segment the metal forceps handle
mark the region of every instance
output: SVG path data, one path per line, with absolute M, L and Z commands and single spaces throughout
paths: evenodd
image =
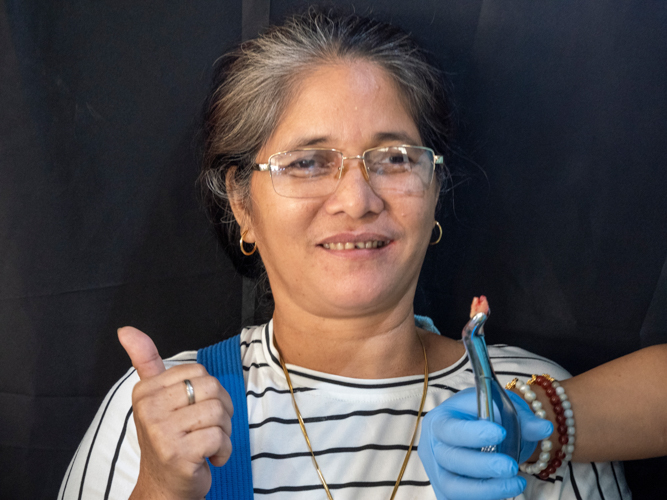
M 489 358 L 484 336 L 483 326 L 488 318 L 484 313 L 477 313 L 466 325 L 463 330 L 462 339 L 473 369 L 477 395 L 478 415 L 479 419 L 489 420 L 498 424 L 506 429 L 506 438 L 498 445 L 482 448 L 482 451 L 503 453 L 513 458 L 518 462 L 519 458 L 521 437 L 520 428 L 516 411 L 511 401 L 498 381 L 492 368 Z

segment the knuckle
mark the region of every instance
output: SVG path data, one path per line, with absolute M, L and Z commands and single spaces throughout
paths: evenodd
M 177 452 L 175 448 L 166 442 L 166 440 L 159 440 L 158 442 L 154 442 L 154 448 L 161 462 L 166 463 L 170 463 L 175 461 L 177 457 Z
M 147 389 L 146 384 L 141 381 L 140 381 L 136 384 L 135 384 L 132 390 L 132 398 L 133 404 L 137 401 L 141 400 L 146 395 L 147 391 Z
M 221 455 L 222 454 L 228 458 L 231 456 L 232 450 L 232 443 L 230 437 L 223 433 L 222 432 L 221 448 L 220 446 L 221 451 Z
M 224 406 L 222 402 L 218 399 L 211 399 L 210 402 L 212 409 L 213 414 L 218 417 L 222 416 L 226 414 Z
M 196 363 L 198 364 L 192 364 L 188 365 L 192 371 L 193 375 L 199 377 L 204 377 L 208 375 L 208 373 L 206 369 L 203 365 Z
M 214 440 L 222 445 L 226 441 L 224 440 L 229 439 L 224 432 L 221 427 L 216 426 L 212 428 L 214 436 Z
M 215 397 L 219 392 L 219 388 L 220 384 L 218 380 L 214 377 L 210 376 L 204 376 L 201 380 L 200 387 L 205 394 L 210 397 Z
M 233 403 L 231 397 L 227 391 L 221 386 L 221 392 L 219 398 L 222 402 L 225 407 L 229 409 L 228 414 L 233 417 L 234 412 L 234 408 Z
M 159 423 L 154 423 L 146 427 L 146 431 L 150 440 L 160 446 L 162 446 L 166 440 L 164 439 L 165 435 L 165 431 L 163 425 Z
M 149 420 L 151 416 L 153 407 L 155 406 L 151 403 L 150 398 L 145 397 L 133 402 L 133 411 L 136 416 L 143 420 Z

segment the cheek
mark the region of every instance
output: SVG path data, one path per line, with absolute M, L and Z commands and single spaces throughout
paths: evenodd
M 434 225 L 435 217 L 435 208 L 437 201 L 437 197 L 429 195 L 422 198 L 404 198 L 401 203 L 393 207 L 396 217 L 400 219 L 402 225 L 417 238 L 427 237 Z
M 271 265 L 265 260 L 284 261 L 296 256 L 297 248 L 309 245 L 308 235 L 317 211 L 317 207 L 313 205 L 312 200 L 302 200 L 286 198 L 270 194 L 260 202 L 255 203 L 255 210 L 254 225 L 259 248 L 266 265 Z
M 259 245 L 267 249 L 275 246 L 276 240 L 285 239 L 294 231 L 304 217 L 306 212 L 300 200 L 282 197 L 276 194 L 273 188 L 270 175 L 266 173 L 256 173 L 253 178 L 251 188 L 252 210 L 252 224 Z

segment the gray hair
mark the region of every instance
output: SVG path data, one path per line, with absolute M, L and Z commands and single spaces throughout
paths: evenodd
M 346 61 L 368 61 L 382 68 L 395 83 L 419 131 L 424 145 L 447 157 L 453 125 L 452 114 L 445 80 L 424 52 L 406 32 L 395 26 L 357 15 L 344 15 L 312 9 L 292 17 L 281 25 L 271 27 L 257 38 L 247 41 L 220 58 L 205 112 L 203 164 L 200 180 L 205 205 L 223 247 L 237 270 L 243 275 L 256 278 L 262 275 L 263 268 L 257 254 L 250 257 L 242 255 L 239 247 L 240 231 L 230 208 L 227 175 L 233 168 L 233 195 L 248 213 L 252 213 L 250 182 L 257 154 L 270 137 L 298 88 L 298 79 L 304 72 L 319 66 Z M 446 168 L 438 170 L 439 184 L 444 187 L 447 176 Z

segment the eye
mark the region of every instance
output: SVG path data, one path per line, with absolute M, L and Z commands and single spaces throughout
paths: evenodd
M 335 162 L 327 152 L 313 151 L 294 151 L 285 153 L 274 159 L 278 172 L 282 175 L 299 178 L 310 178 L 324 176 L 330 174 L 335 167 Z
M 377 175 L 392 175 L 410 172 L 414 164 L 407 152 L 402 150 L 403 148 L 388 148 L 385 150 L 376 151 L 368 163 L 369 169 Z
M 385 161 L 386 163 L 395 164 L 402 164 L 411 163 L 409 158 L 405 155 L 401 154 L 391 154 L 393 155 L 387 157 Z
M 313 158 L 309 159 L 303 159 L 292 162 L 284 168 L 289 168 L 297 169 L 316 169 L 321 168 L 324 166 L 322 161 Z

